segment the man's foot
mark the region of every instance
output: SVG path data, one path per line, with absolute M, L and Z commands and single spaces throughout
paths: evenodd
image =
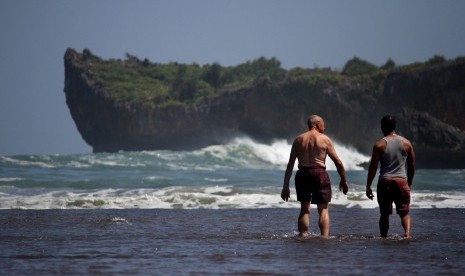
M 411 236 L 410 232 L 406 232 L 404 235 L 405 240 L 406 239 L 409 239 L 413 237 Z
M 298 238 L 306 238 L 310 235 L 309 234 L 308 232 L 299 232 L 298 236 L 300 237 Z

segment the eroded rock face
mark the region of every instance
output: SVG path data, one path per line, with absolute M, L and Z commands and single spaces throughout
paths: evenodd
M 295 77 L 277 81 L 270 79 L 258 80 L 254 85 L 241 87 L 218 95 L 200 103 L 172 105 L 150 108 L 139 105 L 116 102 L 109 91 L 90 75 L 90 64 L 102 61 L 88 52 L 79 53 L 69 48 L 65 54 L 65 89 L 66 101 L 77 127 L 84 140 L 93 147 L 93 152 L 112 152 L 122 150 L 191 149 L 224 142 L 235 135 L 244 134 L 260 141 L 267 142 L 277 138 L 291 139 L 301 132 L 306 131 L 306 119 L 311 114 L 318 114 L 326 120 L 327 134 L 335 140 L 352 146 L 366 154 L 370 154 L 374 142 L 381 137 L 380 120 L 383 115 L 392 114 L 397 117 L 398 125 L 397 132 L 413 142 L 419 168 L 465 168 L 465 63 L 452 66 L 412 72 L 395 72 L 383 77 L 375 76 L 367 83 L 346 78 L 339 82 L 316 81 L 310 82 Z

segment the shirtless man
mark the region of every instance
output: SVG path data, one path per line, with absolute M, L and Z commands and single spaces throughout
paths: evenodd
M 380 164 L 380 173 L 377 188 L 377 193 L 381 216 L 379 222 L 381 237 L 387 237 L 389 226 L 389 217 L 392 212 L 392 203 L 395 202 L 397 214 L 400 216 L 405 233 L 403 237 L 410 238 L 411 220 L 409 213 L 410 203 L 410 188 L 412 184 L 415 171 L 415 156 L 412 144 L 407 139 L 396 134 L 395 130 L 396 126 L 395 118 L 389 115 L 385 115 L 381 121 L 381 128 L 385 137 L 377 141 L 374 145 L 367 178 L 366 195 L 371 201 L 374 197 L 371 187 L 372 182 L 376 174 L 379 162 Z
M 322 118 L 316 115 L 311 115 L 308 120 L 308 125 L 309 131 L 303 133 L 296 137 L 293 143 L 288 164 L 286 169 L 281 197 L 286 202 L 290 196 L 289 182 L 293 171 L 295 160 L 298 159 L 298 171 L 295 177 L 295 183 L 297 196 L 297 200 L 301 202 L 301 208 L 298 220 L 298 226 L 299 236 L 304 236 L 308 235 L 310 210 L 310 204 L 317 204 L 319 219 L 319 227 L 322 236 L 329 236 L 330 221 L 329 216 L 328 204 L 331 200 L 331 185 L 329 177 L 326 171 L 325 160 L 327 155 L 331 158 L 334 163 L 341 178 L 339 188 L 346 195 L 349 188 L 346 179 L 345 170 L 341 161 L 337 155 L 333 144 L 330 138 L 323 134 L 325 130 L 325 124 Z

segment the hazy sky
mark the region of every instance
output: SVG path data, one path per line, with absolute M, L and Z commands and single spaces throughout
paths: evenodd
M 399 64 L 405 64 L 417 61 L 425 61 L 437 54 L 450 58 L 465 56 L 465 0 L 401 0 L 377 1 L 373 0 L 353 1 L 233 0 L 228 1 L 214 0 L 118 1 L 114 0 L 100 1 L 2 0 L 0 6 L 0 155 L 29 154 L 62 154 L 91 152 L 91 148 L 83 141 L 75 126 L 65 102 L 63 56 L 67 47 L 71 47 L 81 52 L 84 48 L 88 48 L 95 54 L 104 58 L 124 58 L 127 53 L 156 62 L 171 62 L 207 64 L 218 62 L 223 66 L 235 65 L 263 56 L 268 58 L 276 57 L 285 68 L 301 67 L 312 68 L 316 66 L 323 67 L 342 68 L 347 60 L 356 56 L 378 65 L 384 64 L 389 57 Z

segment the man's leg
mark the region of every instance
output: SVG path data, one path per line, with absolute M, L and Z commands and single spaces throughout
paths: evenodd
M 328 203 L 322 203 L 317 205 L 318 206 L 319 220 L 319 226 L 321 234 L 321 235 L 326 237 L 329 236 L 330 223 L 329 214 Z
M 405 238 L 409 238 L 411 237 L 410 233 L 411 225 L 411 219 L 409 214 L 407 214 L 409 213 L 400 215 L 401 217 L 402 226 L 403 226 L 405 232 L 404 236 Z
M 301 202 L 301 208 L 298 220 L 298 226 L 299 236 L 306 236 L 308 233 L 309 228 L 310 206 L 310 202 Z
M 398 181 L 398 187 L 400 191 L 397 196 L 396 200 L 395 201 L 397 213 L 400 216 L 402 225 L 404 229 L 404 237 L 406 238 L 410 238 L 411 236 L 410 232 L 411 228 L 411 219 L 409 214 L 411 197 L 410 199 L 410 188 L 405 180 L 402 182 Z
M 381 214 L 380 220 L 379 221 L 379 225 L 381 236 L 382 237 L 387 237 L 388 232 L 389 228 L 389 214 Z

